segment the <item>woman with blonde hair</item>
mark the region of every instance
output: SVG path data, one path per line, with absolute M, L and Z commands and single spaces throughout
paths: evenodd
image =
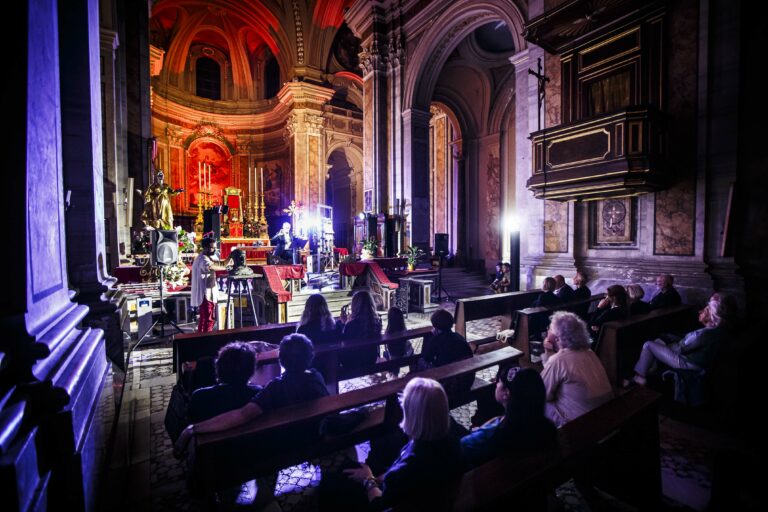
M 424 505 L 434 509 L 439 501 L 437 490 L 451 481 L 463 472 L 464 468 L 458 439 L 450 436 L 450 419 L 447 395 L 439 383 L 431 379 L 413 378 L 405 387 L 401 401 L 403 416 L 400 427 L 409 440 L 394 463 L 380 477 L 375 477 L 367 465 L 343 471 L 353 480 L 362 484 L 372 509 L 379 510 L 396 505 L 405 498 L 409 500 L 424 500 Z
M 352 299 L 350 308 L 351 312 L 343 327 L 342 336 L 343 340 L 361 341 L 381 337 L 382 324 L 376 309 L 375 303 L 370 293 L 364 290 L 360 290 L 355 293 Z M 342 366 L 349 367 L 360 367 L 374 364 L 378 358 L 379 352 L 377 346 L 373 345 L 359 350 L 345 352 L 339 358 Z
M 639 284 L 630 284 L 625 287 L 627 293 L 629 306 L 629 311 L 630 315 L 645 314 L 649 313 L 651 310 L 650 304 L 641 300 L 644 296 L 644 290 Z

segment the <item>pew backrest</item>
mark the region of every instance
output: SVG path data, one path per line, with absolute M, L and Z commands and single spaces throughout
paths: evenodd
M 643 315 L 634 315 L 625 320 L 608 322 L 602 325 L 599 336 L 593 348 L 606 370 L 609 380 L 614 387 L 618 387 L 622 379 L 631 376 L 633 367 L 639 357 L 644 342 L 655 339 L 665 333 L 672 332 L 687 332 L 699 327 L 697 323 L 696 307 L 692 305 L 683 304 L 676 306 L 655 310 Z
M 512 328 L 516 311 L 530 306 L 541 292 L 537 290 L 531 291 L 521 291 L 459 299 L 456 301 L 455 314 L 455 331 L 467 338 L 467 322 L 498 316 L 502 316 L 502 323 L 500 330 Z

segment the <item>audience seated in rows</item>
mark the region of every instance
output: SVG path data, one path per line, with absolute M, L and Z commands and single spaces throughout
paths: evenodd
M 228 411 L 241 408 L 251 400 L 263 387 L 249 384 L 250 379 L 254 373 L 256 366 L 255 356 L 256 352 L 253 346 L 244 342 L 232 342 L 221 348 L 215 361 L 215 372 L 217 383 L 211 386 L 198 389 L 193 392 L 189 406 L 189 418 L 192 423 L 200 422 L 211 418 Z M 194 373 L 200 369 L 199 364 Z
M 627 300 L 627 293 L 623 286 L 619 285 L 613 285 L 608 287 L 606 297 L 599 302 L 596 309 L 592 314 L 589 321 L 589 326 L 592 333 L 596 336 L 599 333 L 601 325 L 607 322 L 626 319 L 629 315 L 629 310 Z
M 651 308 L 649 303 L 642 301 L 644 294 L 643 288 L 637 284 L 628 284 L 625 288 L 628 297 L 629 309 L 629 314 L 632 315 L 646 314 L 650 312 Z
M 544 344 L 545 351 L 543 355 L 544 368 L 541 375 L 546 389 L 546 415 L 559 427 L 579 416 L 603 404 L 613 397 L 613 392 L 605 370 L 596 354 L 590 348 L 590 339 L 585 322 L 573 313 L 560 311 L 553 314 Z
M 707 304 L 699 313 L 699 321 L 704 327 L 689 333 L 681 340 L 668 345 L 661 339 L 657 339 L 645 342 L 640 356 L 634 369 L 635 374 L 632 380 L 639 384 L 645 384 L 649 373 L 665 368 L 709 371 L 713 367 L 719 346 L 724 342 L 728 335 L 731 327 L 729 320 L 735 317 L 735 303 L 732 297 L 716 293 L 709 300 Z
M 543 282 L 542 287 L 542 293 L 537 298 L 532 305 L 532 307 L 541 307 L 554 305 L 558 303 L 559 301 L 557 297 L 554 293 L 556 286 L 556 282 L 554 278 L 550 277 L 546 277 Z
M 658 309 L 680 305 L 682 300 L 678 292 L 674 287 L 674 279 L 672 275 L 668 274 L 661 274 L 656 278 L 657 291 L 651 299 L 650 304 L 651 309 Z
M 363 290 L 355 292 L 350 305 L 351 312 L 348 318 L 342 315 L 342 320 L 344 324 L 341 337 L 345 340 L 365 340 L 380 337 L 382 330 L 381 321 L 377 312 L 375 303 L 369 291 Z M 344 353 L 340 360 L 341 365 L 348 368 L 357 368 L 372 365 L 377 361 L 379 352 L 376 345 Z
M 556 295 L 560 302 L 568 302 L 576 299 L 575 293 L 572 287 L 567 284 L 563 275 L 554 275 L 555 284 L 555 288 L 554 293 Z
M 556 427 L 545 415 L 545 404 L 546 392 L 543 380 L 538 372 L 531 368 L 522 369 L 517 367 L 499 369 L 495 394 L 496 401 L 504 407 L 504 415 L 494 418 L 461 439 L 462 452 L 469 465 L 474 467 L 490 460 L 502 453 L 514 449 L 515 455 L 521 458 L 553 446 L 556 436 Z
M 307 336 L 315 346 L 336 342 L 341 338 L 341 323 L 334 320 L 324 296 L 318 293 L 310 296 L 307 300 L 296 332 Z
M 384 334 L 398 334 L 406 331 L 405 319 L 402 311 L 398 308 L 392 307 L 387 311 L 387 326 Z M 410 340 L 403 340 L 398 342 L 388 343 L 385 355 L 388 359 L 411 356 L 414 351 Z
M 438 309 L 432 314 L 430 319 L 433 327 L 433 336 L 424 340 L 421 355 L 420 369 L 438 367 L 461 360 L 473 357 L 473 353 L 466 339 L 461 335 L 451 330 L 454 323 L 453 315 L 448 311 L 443 309 Z M 444 383 L 449 393 L 469 390 L 474 380 L 474 375 L 468 374 Z
M 329 395 L 322 376 L 315 370 L 310 368 L 314 353 L 312 342 L 303 334 L 293 334 L 282 338 L 279 349 L 279 361 L 285 372 L 268 383 L 267 386 L 242 407 L 223 413 L 209 419 L 191 424 L 182 433 L 175 445 L 175 454 L 179 456 L 186 451 L 187 445 L 195 434 L 224 431 L 248 423 L 263 413 L 285 406 Z
M 319 501 L 321 510 L 360 510 L 368 502 L 367 510 L 384 510 L 406 500 L 410 503 L 421 500 L 425 506 L 435 505 L 443 486 L 457 478 L 464 470 L 459 440 L 451 435 L 448 399 L 443 387 L 433 379 L 415 378 L 406 385 L 401 402 L 403 417 L 400 427 L 408 438 L 407 444 L 403 447 L 397 460 L 381 475 L 375 476 L 369 466 L 362 464 L 344 471 L 348 478 L 357 484 L 349 489 L 331 475 L 321 482 Z

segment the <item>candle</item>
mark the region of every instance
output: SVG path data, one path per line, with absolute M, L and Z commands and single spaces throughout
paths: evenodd
M 264 178 L 263 167 L 260 168 L 261 176 L 261 194 L 263 197 L 264 191 Z
M 248 170 L 248 189 L 249 195 L 248 193 L 249 200 L 250 202 L 251 196 L 251 189 L 252 185 L 251 174 L 251 168 L 249 165 Z
M 207 177 L 207 190 L 210 195 L 211 191 L 211 164 L 207 164 L 207 172 L 208 170 Z

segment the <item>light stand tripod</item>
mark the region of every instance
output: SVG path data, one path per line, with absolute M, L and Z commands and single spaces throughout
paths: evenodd
M 158 263 L 159 271 L 159 275 L 160 313 L 158 319 L 154 321 L 150 328 L 142 335 L 132 350 L 139 346 L 140 343 L 151 333 L 152 333 L 156 325 L 160 324 L 160 338 L 165 338 L 165 324 L 169 323 L 180 333 L 184 333 L 175 322 L 168 317 L 165 311 L 163 288 L 164 288 L 164 271 L 165 265 Z
M 447 300 L 451 301 L 453 300 L 448 292 L 447 292 L 442 285 L 442 276 L 443 260 L 444 256 L 441 252 L 439 255 L 438 279 L 437 290 L 438 294 L 437 298 L 438 302 L 442 302 L 442 294 L 444 291 Z

